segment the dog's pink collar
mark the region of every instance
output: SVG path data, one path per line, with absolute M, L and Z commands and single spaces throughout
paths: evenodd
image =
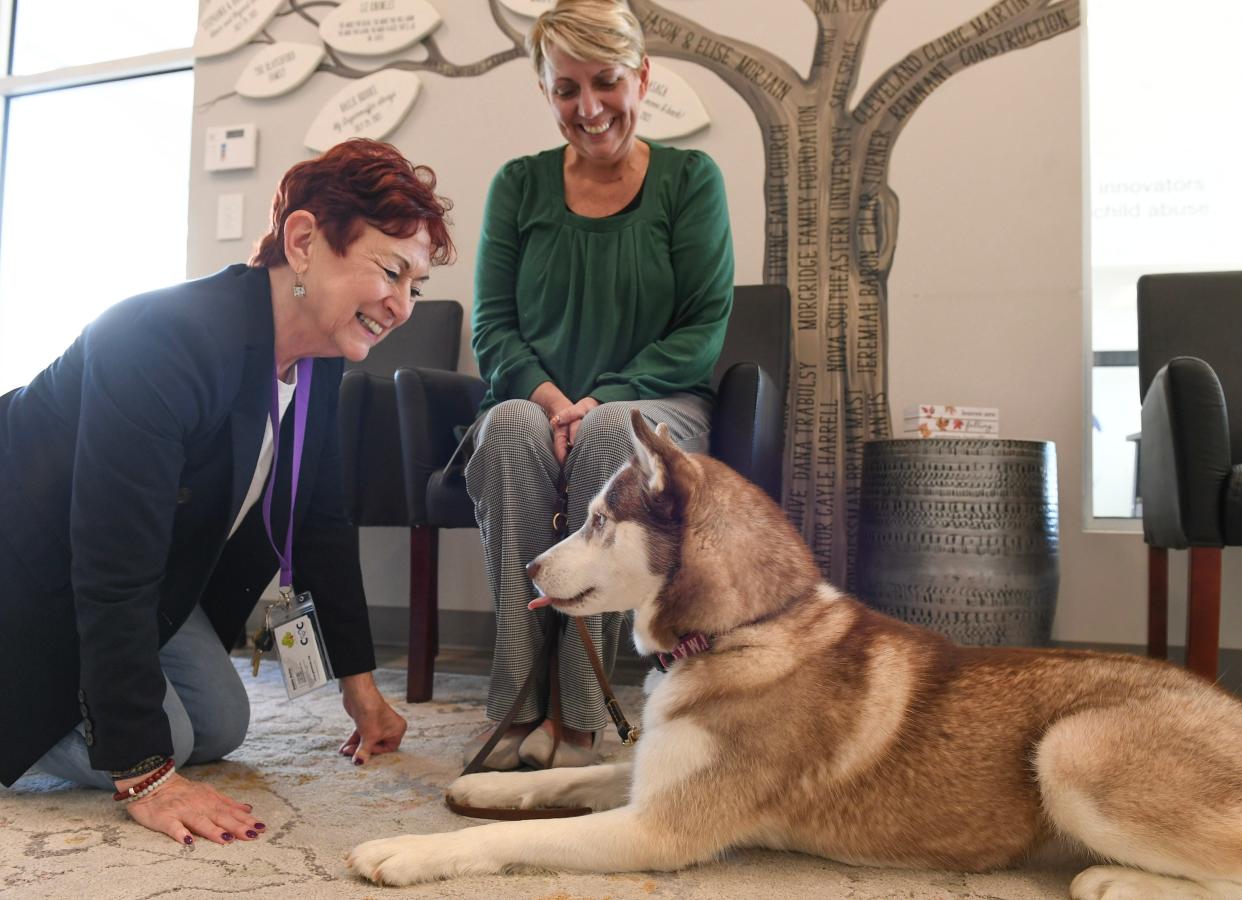
M 656 659 L 657 667 L 662 671 L 666 671 L 678 660 L 709 650 L 711 646 L 710 640 L 704 633 L 693 632 L 681 637 L 680 641 L 670 653 L 656 653 Z

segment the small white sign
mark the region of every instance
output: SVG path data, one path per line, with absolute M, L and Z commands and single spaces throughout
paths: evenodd
M 437 10 L 426 0 L 346 0 L 322 19 L 319 29 L 320 36 L 329 46 L 341 52 L 359 55 L 382 55 L 401 50 L 420 40 L 441 24 L 441 18 Z
M 351 81 L 325 104 L 307 131 L 304 142 L 310 149 L 321 152 L 344 140 L 356 137 L 381 139 L 398 126 L 417 99 L 422 83 L 415 73 L 388 68 L 356 81 Z
M 268 98 L 288 93 L 303 84 L 316 69 L 324 55 L 324 48 L 318 45 L 290 42 L 278 42 L 256 52 L 245 65 L 235 84 L 235 89 L 240 96 L 257 99 Z
M 705 128 L 710 122 L 710 118 L 697 93 L 682 77 L 652 59 L 650 70 L 648 92 L 642 103 L 636 130 L 641 137 L 657 141 L 686 136 Z
M 243 46 L 264 29 L 271 20 L 284 0 L 204 0 L 193 48 L 194 55 L 201 58 L 224 54 Z
M 501 0 L 502 4 L 513 12 L 526 17 L 535 18 L 543 12 L 552 8 L 556 0 Z

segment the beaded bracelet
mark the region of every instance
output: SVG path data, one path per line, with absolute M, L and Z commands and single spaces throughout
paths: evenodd
M 173 759 L 169 759 L 142 781 L 124 790 L 117 791 L 113 796 L 114 801 L 122 801 L 135 799 L 148 793 L 158 785 L 162 784 L 174 771 L 175 763 Z
M 171 769 L 161 776 L 154 782 L 145 788 L 139 791 L 132 796 L 125 798 L 124 802 L 128 804 L 153 793 L 159 789 L 174 774 L 174 770 Z

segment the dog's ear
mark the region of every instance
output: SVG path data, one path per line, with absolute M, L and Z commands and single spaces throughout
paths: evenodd
M 669 474 L 686 455 L 670 440 L 668 426 L 661 421 L 653 432 L 640 411 L 634 408 L 631 412 L 631 421 L 638 469 L 643 479 L 645 489 L 649 494 L 657 496 L 666 492 L 669 482 Z

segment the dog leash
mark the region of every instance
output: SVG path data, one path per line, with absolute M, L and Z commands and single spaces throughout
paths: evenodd
M 581 617 L 575 617 L 574 621 L 590 662 L 605 698 L 605 706 L 611 717 L 623 744 L 628 746 L 636 743 L 640 736 L 641 728 L 630 724 L 626 718 L 605 674 L 602 664 L 584 621 Z
M 484 762 L 512 724 L 537 679 L 539 671 L 548 671 L 549 682 L 548 712 L 553 725 L 553 746 L 549 760 L 553 759 L 563 738 L 556 648 L 563 628 L 565 615 L 549 608 L 545 617 L 542 647 L 515 700 L 484 745 L 460 774 L 472 774 L 485 770 Z M 605 699 L 605 705 L 623 743 L 628 746 L 639 740 L 640 728 L 628 722 L 613 691 L 585 622 L 581 617 L 574 617 L 579 635 Z M 459 803 L 446 792 L 445 804 L 454 813 L 468 817 L 504 820 L 541 819 L 582 816 L 594 811 L 588 807 L 555 807 L 528 809 L 477 807 Z M 554 536 L 563 540 L 567 533 L 567 510 L 568 500 L 564 472 L 560 476 L 552 521 Z

